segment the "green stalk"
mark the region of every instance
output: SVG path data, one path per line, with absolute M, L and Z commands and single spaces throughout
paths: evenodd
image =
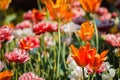
M 64 66 L 66 70 L 66 66 L 65 57 L 65 41 L 63 44 L 63 54 L 62 54 Z
M 119 67 L 118 71 L 119 69 L 118 74 L 118 80 L 120 79 L 120 56 L 119 58 Z
M 58 21 L 58 52 L 57 59 L 58 57 L 57 64 L 57 77 L 59 77 L 60 65 L 59 61 L 60 61 L 61 48 L 61 38 L 60 25 L 60 18 Z
M 92 79 L 93 80 L 94 80 L 94 76 L 95 74 L 93 72 Z
M 95 20 L 95 15 L 93 15 L 93 19 L 95 31 L 96 41 L 96 47 L 98 53 L 99 42 L 98 37 L 98 31 L 97 26 Z
M 32 65 L 31 60 L 28 62 L 32 71 L 33 73 L 34 71 L 34 69 Z
M 37 0 L 38 9 L 41 11 L 42 11 L 41 3 L 40 0 Z
M 82 67 L 83 76 L 83 80 L 85 80 L 85 76 L 84 67 Z
M 16 67 L 15 71 L 16 73 L 16 80 L 18 80 L 18 65 L 19 64 L 15 63 Z

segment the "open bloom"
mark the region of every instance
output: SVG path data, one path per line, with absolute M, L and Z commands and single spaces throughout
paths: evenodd
M 83 8 L 86 12 L 90 12 L 93 13 L 99 8 L 102 1 L 103 0 L 91 0 L 93 1 L 89 0 L 79 0 Z
M 19 80 L 45 80 L 43 78 L 39 78 L 37 75 L 32 72 L 30 72 L 22 74 L 19 78 Z
M 9 27 L 7 26 L 2 26 L 0 29 L 0 42 L 7 41 L 8 41 L 14 38 L 11 34 L 13 30 Z
M 65 19 L 69 20 L 71 18 L 72 14 L 72 13 L 67 2 L 67 0 L 43 0 L 43 1 L 48 9 L 50 14 L 52 18 L 56 20 L 61 19 Z
M 20 39 L 20 41 L 18 43 L 19 48 L 25 50 L 31 50 L 31 49 L 39 47 L 39 43 L 40 45 L 39 40 L 39 39 L 32 36 L 27 36 L 29 37 L 26 37 L 22 39 Z
M 40 22 L 36 24 L 34 24 L 33 28 L 33 32 L 37 35 L 47 32 L 59 31 L 58 30 L 58 24 L 57 23 L 47 22 Z
M 115 47 L 120 47 L 120 34 L 103 34 L 102 36 L 105 40 L 106 42 Z
M 81 46 L 78 50 L 75 46 L 71 45 L 72 52 L 73 52 L 72 56 L 75 61 L 79 66 L 83 67 L 87 66 L 89 62 L 88 55 L 88 51 L 90 48 L 90 44 L 86 44 L 86 46 Z
M 8 53 L 5 54 L 5 58 L 6 57 L 8 61 L 16 62 L 23 63 L 29 60 L 30 58 L 28 53 L 25 52 L 27 51 L 15 48 L 12 52 Z
M 101 69 L 102 67 L 101 66 L 102 64 L 107 58 L 106 56 L 108 52 L 108 50 L 103 51 L 101 54 L 96 53 L 96 49 L 94 48 L 88 51 L 89 58 L 89 62 L 88 67 L 90 68 L 89 71 L 91 68 L 92 72 L 102 72 L 99 70 L 103 70 Z M 100 68 L 100 67 L 101 67 L 101 68 Z
M 11 80 L 11 79 L 13 75 L 14 74 L 10 71 L 2 71 L 4 72 L 0 72 L 0 80 Z
M 0 10 L 6 10 L 11 2 L 11 0 L 0 0 Z
M 31 11 L 29 10 L 28 12 L 24 13 L 23 18 L 26 20 L 31 20 L 35 22 L 42 21 L 44 19 L 45 13 L 43 13 L 36 9 L 34 9 Z
M 83 41 L 89 41 L 92 37 L 94 33 L 94 28 L 93 24 L 89 24 L 91 23 L 87 21 L 88 22 L 82 23 L 82 24 L 79 31 L 78 32 L 78 33 L 80 37 Z

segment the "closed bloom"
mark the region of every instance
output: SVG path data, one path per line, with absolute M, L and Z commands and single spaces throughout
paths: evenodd
M 98 73 L 100 70 L 100 68 L 101 64 L 108 58 L 106 56 L 108 52 L 108 50 L 103 51 L 101 54 L 96 53 L 96 49 L 94 48 L 88 51 L 89 59 L 89 65 L 88 63 L 89 69 L 90 67 L 93 71 L 94 72 L 95 72 L 99 69 Z
M 18 43 L 19 48 L 25 50 L 30 50 L 34 48 L 38 48 L 40 43 L 39 44 L 39 39 L 32 36 L 27 36 L 29 37 L 26 37 L 22 39 L 20 39 L 20 41 Z
M 10 71 L 2 71 L 4 72 L 0 72 L 0 80 L 11 80 L 11 79 L 13 75 L 14 74 Z
M 93 1 L 89 0 L 79 0 L 83 8 L 86 12 L 89 12 L 94 13 L 97 9 L 98 11 L 98 7 L 99 8 L 102 1 L 103 0 L 91 0 Z
M 15 62 L 23 63 L 29 60 L 30 58 L 28 53 L 25 52 L 27 51 L 15 48 L 12 52 L 8 53 L 5 54 L 5 58 L 6 57 L 8 61 Z
M 0 0 L 0 10 L 6 10 L 11 2 L 11 0 Z
M 61 19 L 65 19 L 69 20 L 72 16 L 72 13 L 67 2 L 67 0 L 43 0 L 43 1 L 48 9 L 50 14 L 52 18 L 56 20 Z
M 2 26 L 0 29 L 0 42 L 12 40 L 10 39 L 14 39 L 13 38 L 12 34 L 11 36 L 12 30 L 10 27 L 6 26 Z
M 78 32 L 80 38 L 84 41 L 89 41 L 92 37 L 94 33 L 94 28 L 93 24 L 89 24 L 91 23 L 87 21 L 88 22 L 82 23 L 82 24 L 79 31 Z
M 79 66 L 84 67 L 88 65 L 89 61 L 88 57 L 88 53 L 87 53 L 90 48 L 90 44 L 86 44 L 86 46 L 81 46 L 78 50 L 75 46 L 71 45 L 72 52 L 73 52 L 72 56 L 75 61 Z
M 32 72 L 30 72 L 22 74 L 19 78 L 19 80 L 45 80 L 43 78 L 39 78 L 37 75 Z

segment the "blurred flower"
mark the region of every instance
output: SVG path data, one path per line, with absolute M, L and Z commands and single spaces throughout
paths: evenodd
M 116 12 L 112 12 L 112 18 L 117 18 L 118 17 L 118 13 Z
M 73 19 L 81 16 L 85 16 L 86 13 L 85 12 L 81 7 L 75 7 L 77 8 L 72 8 L 71 10 L 73 13 Z
M 107 75 L 106 73 L 102 73 L 102 80 L 113 80 L 113 79 L 115 75 L 115 69 L 111 68 L 110 70 L 109 68 Z
M 25 36 L 32 36 L 36 34 L 33 33 L 32 24 L 30 23 L 31 22 L 26 20 L 16 25 L 16 27 L 13 31 L 12 33 L 15 37 L 20 39 L 21 38 Z
M 31 11 L 29 10 L 28 12 L 24 13 L 23 18 L 26 20 L 31 20 L 35 22 L 35 23 L 39 21 L 42 21 L 44 19 L 45 13 L 43 12 L 38 11 L 40 10 L 34 9 Z
M 90 48 L 90 44 L 88 43 L 87 42 L 86 46 L 82 46 L 78 49 L 73 45 L 71 45 L 72 53 L 73 51 L 72 56 L 73 58 L 78 65 L 78 66 L 83 67 L 87 66 L 89 62 L 88 55 L 88 53 L 87 53 Z
M 104 50 L 101 54 L 96 53 L 96 49 L 94 48 L 88 51 L 89 59 L 89 63 L 87 67 L 89 71 L 94 72 L 92 73 L 96 72 L 100 72 L 104 71 L 104 65 L 102 65 L 103 63 L 107 58 L 106 56 L 108 52 L 108 50 Z
M 45 80 L 43 78 L 39 78 L 37 75 L 32 72 L 28 72 L 23 74 L 19 77 L 19 80 Z
M 0 61 L 0 70 L 1 72 L 6 65 L 5 64 L 5 63 Z
M 70 9 L 69 5 L 66 0 L 54 0 L 56 1 L 50 0 L 43 0 L 43 2 L 44 2 L 46 6 L 49 11 L 50 14 L 53 19 L 58 20 L 59 19 L 64 20 L 64 19 L 68 21 L 69 20 L 71 19 L 72 15 L 72 13 Z
M 80 25 L 85 22 L 88 21 L 83 17 L 77 17 L 73 19 L 73 21 L 75 24 L 79 24 Z
M 108 9 L 105 7 L 101 7 L 95 12 L 99 15 L 101 15 L 109 13 Z
M 0 72 L 0 80 L 11 80 L 11 79 L 13 75 L 14 74 L 10 71 L 2 71 L 4 72 Z
M 18 43 L 19 48 L 25 50 L 30 50 L 34 48 L 36 48 L 40 46 L 39 39 L 32 36 L 30 36 L 20 39 L 20 41 Z
M 27 21 L 24 21 L 16 25 L 16 28 L 13 32 L 14 36 L 20 38 L 22 38 L 24 36 L 28 36 L 32 35 L 30 36 L 34 35 L 32 28 L 32 26 L 31 22 L 26 20 Z
M 67 47 L 68 46 L 72 43 L 72 37 L 70 36 L 71 37 L 66 37 L 62 39 L 62 43 L 63 41 Z
M 13 29 L 7 26 L 3 26 L 1 27 L 0 28 L 0 42 L 7 41 L 8 41 L 14 38 L 11 34 L 13 30 L 11 30 Z
M 58 30 L 58 24 L 56 23 L 50 22 L 46 22 L 42 21 L 44 22 L 40 22 L 36 24 L 34 24 L 33 28 L 33 32 L 37 35 L 47 32 L 53 32 Z
M 68 63 L 68 68 L 72 71 L 70 75 L 67 76 L 71 79 L 69 80 L 78 80 L 84 78 L 82 77 L 83 75 L 82 68 L 78 66 L 72 57 L 68 57 L 72 59 L 71 60 L 69 64 Z M 89 76 L 87 75 L 87 71 L 86 68 L 84 68 L 85 72 L 85 77 Z
M 23 63 L 27 62 L 30 58 L 28 53 L 25 52 L 27 51 L 15 48 L 12 52 L 8 53 L 5 54 L 5 58 L 6 57 L 8 61 L 16 62 Z
M 72 8 L 75 7 L 80 7 L 80 2 L 77 0 L 72 0 L 71 2 L 71 6 Z
M 98 11 L 98 7 L 99 8 L 102 1 L 103 0 L 91 0 L 93 1 L 89 0 L 79 0 L 83 8 L 86 12 L 89 12 L 94 13 L 97 9 Z
M 26 20 L 22 21 L 22 22 L 17 24 L 15 28 L 17 29 L 21 29 L 28 28 L 32 27 L 32 23 L 30 22 L 31 21 Z
M 0 0 L 0 10 L 4 10 L 8 9 L 9 5 L 11 2 L 11 0 Z
M 72 22 L 69 22 L 69 23 L 62 25 L 61 28 L 64 32 L 70 36 L 72 35 L 72 33 L 77 31 L 78 28 L 79 30 L 79 25 L 76 24 Z
M 89 74 L 90 74 L 94 73 L 92 72 L 99 73 L 103 72 L 107 70 L 106 66 L 107 68 L 107 66 L 105 62 L 104 61 L 96 71 L 95 72 L 92 68 L 91 69 L 89 65 L 87 66 L 86 67 Z
M 106 14 L 103 14 L 100 18 L 101 21 L 106 20 L 110 20 L 112 18 L 112 14 L 110 13 Z
M 49 48 L 50 48 L 55 45 L 55 41 L 52 35 L 46 34 L 45 35 L 44 39 L 46 47 Z
M 120 34 L 103 34 L 102 36 L 106 42 L 107 42 L 111 45 L 116 47 L 120 47 Z
M 120 9 L 120 0 L 117 0 L 114 4 L 116 8 Z
M 106 7 L 100 7 L 96 12 L 98 16 L 99 14 L 99 20 L 103 21 L 106 20 L 110 20 L 112 18 L 112 14 L 110 13 Z
M 88 21 L 83 23 L 82 23 L 79 31 L 78 32 L 79 37 L 84 41 L 89 41 L 92 37 L 94 33 L 94 25 L 92 24 Z
M 120 57 L 120 48 L 116 48 L 114 51 L 116 56 L 119 57 Z
M 104 21 L 99 21 L 99 23 L 97 23 L 97 27 L 99 31 L 103 32 L 107 32 L 110 28 L 114 26 L 116 24 L 111 20 L 102 20 Z

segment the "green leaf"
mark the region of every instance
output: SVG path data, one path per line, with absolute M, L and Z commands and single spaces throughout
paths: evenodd
M 14 20 L 16 19 L 17 15 L 14 13 L 9 15 L 5 18 L 4 22 L 5 24 L 9 24 L 10 23 Z

